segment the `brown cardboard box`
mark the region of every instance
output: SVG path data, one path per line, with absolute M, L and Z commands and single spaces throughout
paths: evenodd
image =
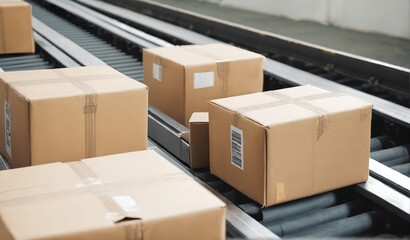
M 0 0 L 0 54 L 21 53 L 34 53 L 35 49 L 33 35 L 31 18 L 32 16 L 31 11 L 32 13 L 31 5 L 23 1 L 17 0 Z
M 263 85 L 263 66 L 264 56 L 225 44 L 210 44 L 208 45 L 194 45 L 174 47 L 144 49 L 143 55 L 145 84 L 150 88 L 149 103 L 180 123 L 188 127 L 189 123 L 189 119 L 193 112 L 208 112 L 207 101 L 213 99 L 262 91 Z
M 194 112 L 191 117 L 189 121 L 189 126 L 190 132 L 189 130 L 190 156 L 190 166 L 192 169 L 203 168 L 209 168 L 209 133 L 208 129 L 209 125 L 208 112 Z
M 64 162 L 80 160 L 85 157 L 91 157 L 147 149 L 147 111 L 148 91 L 145 85 L 135 81 L 107 66 L 44 70 L 9 72 L 0 73 L 0 151 L 12 168 L 53 162 L 58 161 Z
M 225 204 L 195 181 L 152 150 L 148 150 L 82 160 L 78 162 L 62 163 L 54 163 L 10 170 L 0 172 L 0 240 L 12 239 L 123 239 L 225 239 Z
M 349 96 L 332 93 L 322 89 L 311 86 L 302 86 L 275 91 L 252 94 L 210 101 L 209 115 L 210 153 L 210 166 L 211 172 L 254 200 L 264 206 L 268 206 L 308 196 L 364 181 L 368 178 L 371 115 L 372 106 L 370 104 Z

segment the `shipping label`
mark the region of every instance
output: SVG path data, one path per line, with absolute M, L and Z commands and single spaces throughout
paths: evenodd
M 230 128 L 230 132 L 231 152 L 231 164 L 241 169 L 242 170 L 244 170 L 243 153 L 243 131 L 235 126 L 231 125 Z
M 212 87 L 214 86 L 214 72 L 212 71 L 210 72 L 206 72 L 194 73 L 194 89 L 196 89 Z
M 153 64 L 153 68 L 152 66 L 153 72 L 153 78 L 159 81 L 162 81 L 162 66 L 158 64 L 154 63 Z

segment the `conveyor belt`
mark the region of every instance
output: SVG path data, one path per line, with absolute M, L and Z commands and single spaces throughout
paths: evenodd
M 34 32 L 35 47 L 36 49 L 35 53 L 31 54 L 14 54 L 0 55 L 0 68 L 4 71 L 16 71 L 27 70 L 44 69 L 48 69 L 56 67 L 73 67 L 80 66 L 79 64 L 47 40 L 42 36 L 36 32 Z
M 208 170 L 192 172 L 212 187 L 212 191 L 217 191 L 232 202 L 241 208 L 251 216 L 278 235 L 283 236 L 296 236 L 301 233 L 305 236 L 354 236 L 359 237 L 390 236 L 399 237 L 408 236 L 409 232 L 408 227 L 409 221 L 405 212 L 399 216 L 395 207 L 401 204 L 392 205 L 393 209 L 391 212 L 389 207 L 385 208 L 384 203 L 381 199 L 382 204 L 377 204 L 360 194 L 354 189 L 359 188 L 369 194 L 365 187 L 355 186 L 272 207 L 261 210 L 260 206 L 251 201 L 246 197 L 225 183 L 210 174 Z M 140 57 L 137 51 L 130 55 L 131 50 L 136 50 L 133 46 L 120 47 L 110 35 L 89 23 L 79 21 L 70 15 L 70 23 L 36 4 L 33 4 L 33 14 L 60 32 L 58 21 L 66 27 L 61 33 L 110 65 L 116 66 L 118 70 L 135 78 L 140 77 L 126 68 L 120 68 L 124 65 L 114 65 L 119 62 L 127 64 L 132 60 L 135 64 Z M 232 234 L 232 236 L 275 237 L 268 233 L 264 234 L 265 228 L 252 227 L 255 221 L 240 213 L 237 206 L 228 205 L 228 228 L 242 226 L 257 232 L 239 235 Z M 175 135 L 175 132 L 183 130 L 181 126 L 169 121 L 154 109 L 150 109 L 150 118 L 166 119 L 165 124 L 170 135 Z M 127 58 L 120 57 L 118 62 L 111 57 L 118 54 L 128 56 Z M 99 42 L 98 47 L 93 47 L 93 40 Z M 59 10 L 58 14 L 63 16 L 68 13 Z M 100 46 L 107 46 L 110 50 L 105 55 L 105 48 Z M 78 30 L 73 32 L 70 26 Z M 105 41 L 100 38 L 106 35 Z M 111 58 L 103 58 L 109 55 Z M 174 157 L 167 155 L 169 159 Z M 389 147 L 388 143 L 384 148 Z
M 0 57 L 0 65 L 4 71 L 12 71 L 25 70 L 44 69 L 48 69 L 53 68 L 53 65 L 51 64 L 43 58 L 38 54 L 24 54 L 17 56 L 14 55 L 10 56 Z
M 139 81 L 143 81 L 143 69 L 141 61 L 138 61 L 137 56 L 137 52 L 133 55 L 126 53 L 121 49 L 111 44 L 90 32 L 64 19 L 53 13 L 48 11 L 33 1 L 29 1 L 33 8 L 33 15 L 40 20 L 52 28 L 58 30 L 59 33 L 77 44 L 115 69 L 130 77 Z
M 389 228 L 393 223 L 396 224 L 397 219 L 392 218 L 388 213 L 378 211 L 378 207 L 358 194 L 350 187 L 317 195 L 310 197 L 262 209 L 258 204 L 252 201 L 216 177 L 210 174 L 208 170 L 194 171 L 198 177 L 207 183 L 231 201 L 236 204 L 247 213 L 259 221 L 265 226 L 277 235 L 281 237 L 375 237 L 381 234 L 394 234 L 391 236 L 402 236 L 409 233 L 406 229 L 409 223 L 402 222 L 397 226 L 396 233 Z

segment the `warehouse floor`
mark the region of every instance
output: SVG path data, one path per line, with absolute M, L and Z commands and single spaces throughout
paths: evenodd
M 210 16 L 241 24 L 304 41 L 342 51 L 347 52 L 404 67 L 410 68 L 410 40 L 391 37 L 378 34 L 358 32 L 306 21 L 296 21 L 284 18 L 242 10 L 235 9 L 228 7 L 223 7 L 219 5 L 206 2 L 189 0 L 154 0 L 158 2 Z

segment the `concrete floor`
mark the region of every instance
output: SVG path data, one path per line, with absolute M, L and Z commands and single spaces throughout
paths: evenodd
M 374 59 L 403 67 L 410 68 L 410 40 L 403 39 L 385 36 L 380 34 L 366 33 L 339 28 L 331 26 L 327 26 L 317 23 L 305 21 L 296 21 L 279 17 L 226 7 L 222 7 L 216 4 L 194 0 L 156 0 L 154 1 L 192 11 L 209 16 L 218 18 L 237 23 L 304 41 L 334 49 Z

